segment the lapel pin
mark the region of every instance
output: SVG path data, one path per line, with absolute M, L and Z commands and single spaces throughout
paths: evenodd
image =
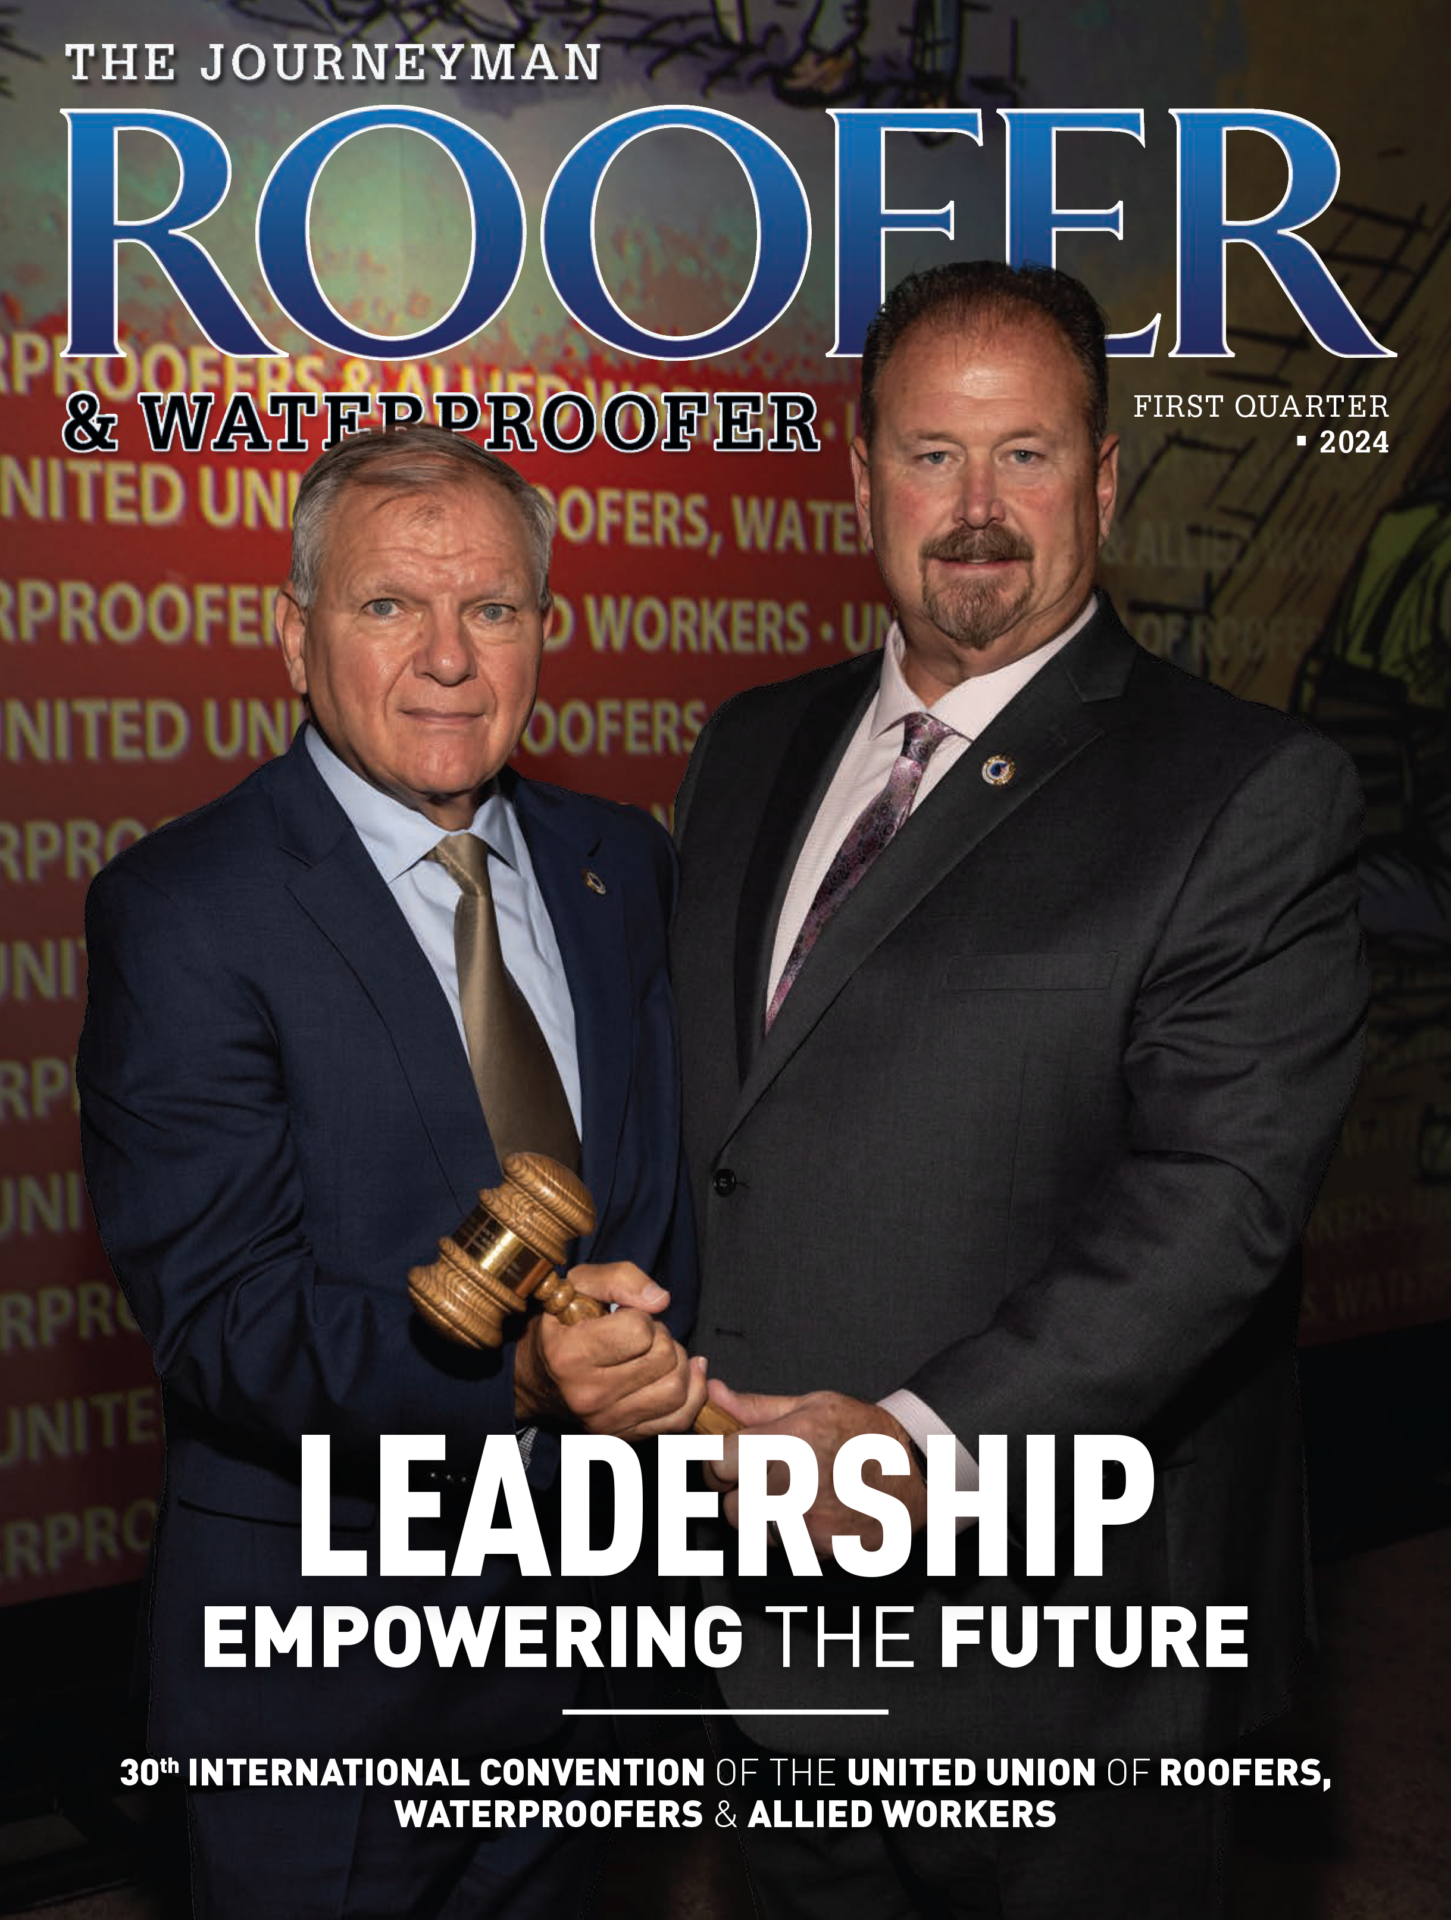
M 990 785 L 999 787 L 1008 785 L 1013 781 L 1016 771 L 1015 761 L 1007 755 L 995 754 L 989 756 L 982 766 L 982 778 Z
M 582 878 L 587 888 L 597 895 L 604 896 L 607 891 L 605 883 L 597 873 L 588 867 L 582 870 Z

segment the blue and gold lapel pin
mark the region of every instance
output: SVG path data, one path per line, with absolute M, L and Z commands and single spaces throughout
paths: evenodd
M 606 884 L 602 879 L 593 869 L 587 867 L 582 870 L 582 879 L 587 888 L 597 895 L 604 896 L 607 892 Z
M 1016 776 L 1016 762 L 1009 756 L 1002 754 L 992 754 L 984 762 L 981 770 L 983 780 L 991 786 L 1002 787 L 1009 785 Z

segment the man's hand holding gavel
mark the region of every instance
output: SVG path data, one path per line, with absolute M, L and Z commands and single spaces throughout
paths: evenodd
M 534 1300 L 546 1312 L 530 1315 L 514 1346 L 515 1417 L 526 1423 L 574 1418 L 591 1432 L 638 1440 L 699 1425 L 703 1432 L 734 1431 L 734 1423 L 707 1399 L 705 1362 L 692 1361 L 659 1318 L 671 1296 L 632 1262 L 582 1263 L 561 1274 L 568 1243 L 595 1228 L 596 1213 L 588 1190 L 570 1168 L 543 1154 L 511 1151 L 504 1159 L 500 1186 L 480 1191 L 477 1204 L 453 1232 L 439 1241 L 438 1260 L 409 1270 L 409 1294 L 417 1311 L 442 1336 L 471 1347 L 501 1347 L 508 1324 Z
M 515 1409 L 519 1420 L 527 1422 L 572 1418 L 591 1432 L 638 1440 L 667 1432 L 689 1431 L 707 1398 L 706 1360 L 690 1358 L 659 1317 L 671 1296 L 632 1262 L 573 1266 L 567 1277 L 577 1292 L 616 1310 L 567 1327 L 548 1314 L 531 1314 L 514 1350 Z

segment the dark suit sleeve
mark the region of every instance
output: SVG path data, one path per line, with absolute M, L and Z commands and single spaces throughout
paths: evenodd
M 694 1325 L 698 1306 L 699 1284 L 694 1211 L 682 1152 L 677 1173 L 674 1203 L 658 1260 L 653 1265 L 652 1277 L 670 1292 L 670 1303 L 664 1314 L 665 1323 L 678 1342 L 687 1343 Z
M 1271 1294 L 1292 1260 L 1357 1078 L 1367 994 L 1354 865 L 1362 807 L 1349 761 L 1307 732 L 1289 737 L 1255 766 L 1206 829 L 1139 984 L 1122 1070 L 1131 1105 L 1127 1144 L 1036 1275 L 1011 1294 L 983 1334 L 957 1341 L 905 1382 L 976 1452 L 980 1434 L 1142 1432 L 1227 1347 Z
M 699 1274 L 695 1220 L 680 1125 L 680 1044 L 674 996 L 664 951 L 657 966 L 651 970 L 645 986 L 644 1026 L 655 1026 L 667 1039 L 670 1083 L 654 1131 L 654 1150 L 667 1165 L 674 1165 L 674 1198 L 657 1257 L 649 1264 L 653 1277 L 672 1294 L 663 1318 L 676 1339 L 685 1343 L 693 1327 L 699 1299 Z M 667 930 L 674 914 L 679 885 L 679 863 L 672 837 L 649 816 L 642 817 L 649 834 L 651 857 L 659 904 L 659 925 Z
M 204 905 L 165 892 L 124 862 L 99 876 L 86 903 L 90 996 L 78 1060 L 86 1175 L 106 1250 L 152 1352 L 172 1408 L 179 1402 L 216 1427 L 294 1457 L 301 1432 L 330 1432 L 335 1459 L 375 1460 L 379 1431 L 441 1432 L 476 1446 L 487 1431 L 513 1431 L 512 1370 L 506 1357 L 477 1365 L 433 1342 L 411 1315 L 401 1270 L 386 1288 L 329 1268 L 310 1241 L 281 1043 L 260 990 L 219 951 Z M 386 1142 L 380 1141 L 378 1166 L 388 1168 Z

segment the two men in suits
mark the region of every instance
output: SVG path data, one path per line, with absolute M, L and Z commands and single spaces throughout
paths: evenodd
M 890 295 L 866 339 L 854 473 L 859 516 L 896 607 L 884 653 L 739 696 L 714 716 L 698 743 L 676 813 L 683 877 L 672 948 L 682 1025 L 686 1131 L 703 1249 L 698 1345 L 711 1356 L 715 1396 L 751 1430 L 806 1441 L 822 1488 L 808 1519 L 822 1577 L 737 1579 L 721 1592 L 756 1628 L 718 1682 L 751 1739 L 777 1754 L 879 1748 L 917 1756 L 1092 1756 L 1113 1756 L 1214 1755 L 1282 1704 L 1303 1629 L 1303 1504 L 1294 1365 L 1299 1238 L 1354 1084 L 1365 999 L 1353 866 L 1361 802 L 1348 761 L 1300 723 L 1195 680 L 1137 648 L 1093 579 L 1116 499 L 1118 440 L 1108 432 L 1103 320 L 1087 291 L 1062 273 L 976 261 L 917 275 Z M 1013 1920 L 1193 1920 L 1222 1912 L 1223 1796 L 1105 1789 L 1057 1794 L 1053 1828 L 751 1832 L 747 1851 L 766 1915 L 997 1915 Z M 1009 1666 L 986 1650 L 993 1607 L 1018 1626 L 1027 1607 L 1110 1608 L 1119 1649 L 1130 1607 L 1247 1605 L 1246 1665 L 1105 1664 L 1083 1630 L 1071 1665 L 1045 1627 L 1035 1659 Z M 950 1580 L 926 1572 L 922 1449 L 948 1434 L 960 1492 L 976 1487 L 984 1435 L 1008 1436 L 1008 1572 L 981 1576 L 969 1530 Z M 832 1536 L 874 1527 L 830 1494 L 837 1451 L 861 1433 L 893 1436 L 911 1471 L 883 1479 L 919 1529 L 914 1557 L 897 1577 L 854 1581 L 830 1563 Z M 1156 1493 L 1143 1518 L 1109 1533 L 1101 1576 L 1074 1572 L 1066 1466 L 1075 1434 L 1134 1435 L 1153 1452 Z M 1057 1438 L 1059 1546 L 1052 1575 L 1024 1565 L 1024 1455 L 1033 1435 Z M 944 1605 L 982 1606 L 984 1645 L 946 1666 L 938 1634 Z M 781 1605 L 826 1609 L 822 1643 L 807 1613 L 785 1663 Z M 872 1608 L 898 1606 L 886 1648 L 892 1671 L 873 1665 Z M 731 1440 L 715 1476 L 731 1514 L 738 1456 Z
M 251 1624 L 264 1606 L 285 1626 L 299 1606 L 426 1610 L 588 1598 L 578 1582 L 524 1579 L 509 1554 L 488 1554 L 481 1575 L 383 1577 L 379 1557 L 379 1434 L 446 1436 L 446 1459 L 415 1471 L 411 1547 L 453 1558 L 468 1483 L 491 1436 L 522 1453 L 548 1551 L 560 1429 L 579 1422 L 629 1437 L 692 1419 L 705 1385 L 676 1342 L 693 1312 L 694 1258 L 679 1149 L 678 1050 L 664 960 L 675 868 L 666 836 L 638 812 L 520 780 L 505 766 L 531 713 L 549 621 L 550 506 L 510 468 L 459 437 L 423 429 L 347 440 L 315 462 L 298 493 L 292 577 L 279 605 L 278 644 L 312 718 L 287 754 L 208 807 L 158 831 L 106 868 L 87 901 L 90 998 L 78 1065 L 87 1177 L 106 1247 L 163 1381 L 168 1462 L 155 1553 L 150 1740 L 161 1754 L 363 1758 L 569 1752 L 578 1669 L 385 1661 L 367 1639 L 333 1667 L 253 1652 Z M 559 1916 L 580 1910 L 590 1873 L 560 1832 L 401 1831 L 387 1787 L 368 1787 L 361 1771 L 344 1787 L 209 1788 L 189 1796 L 196 1909 L 207 1916 Z M 438 1339 L 410 1312 L 405 1279 L 498 1177 L 507 1149 L 575 1150 L 599 1215 L 574 1283 L 620 1311 L 567 1332 L 536 1317 L 497 1354 L 471 1355 Z M 367 1551 L 367 1578 L 301 1573 L 300 1436 L 330 1436 L 332 1546 Z M 205 1660 L 204 1609 L 245 1608 L 241 1663 Z

